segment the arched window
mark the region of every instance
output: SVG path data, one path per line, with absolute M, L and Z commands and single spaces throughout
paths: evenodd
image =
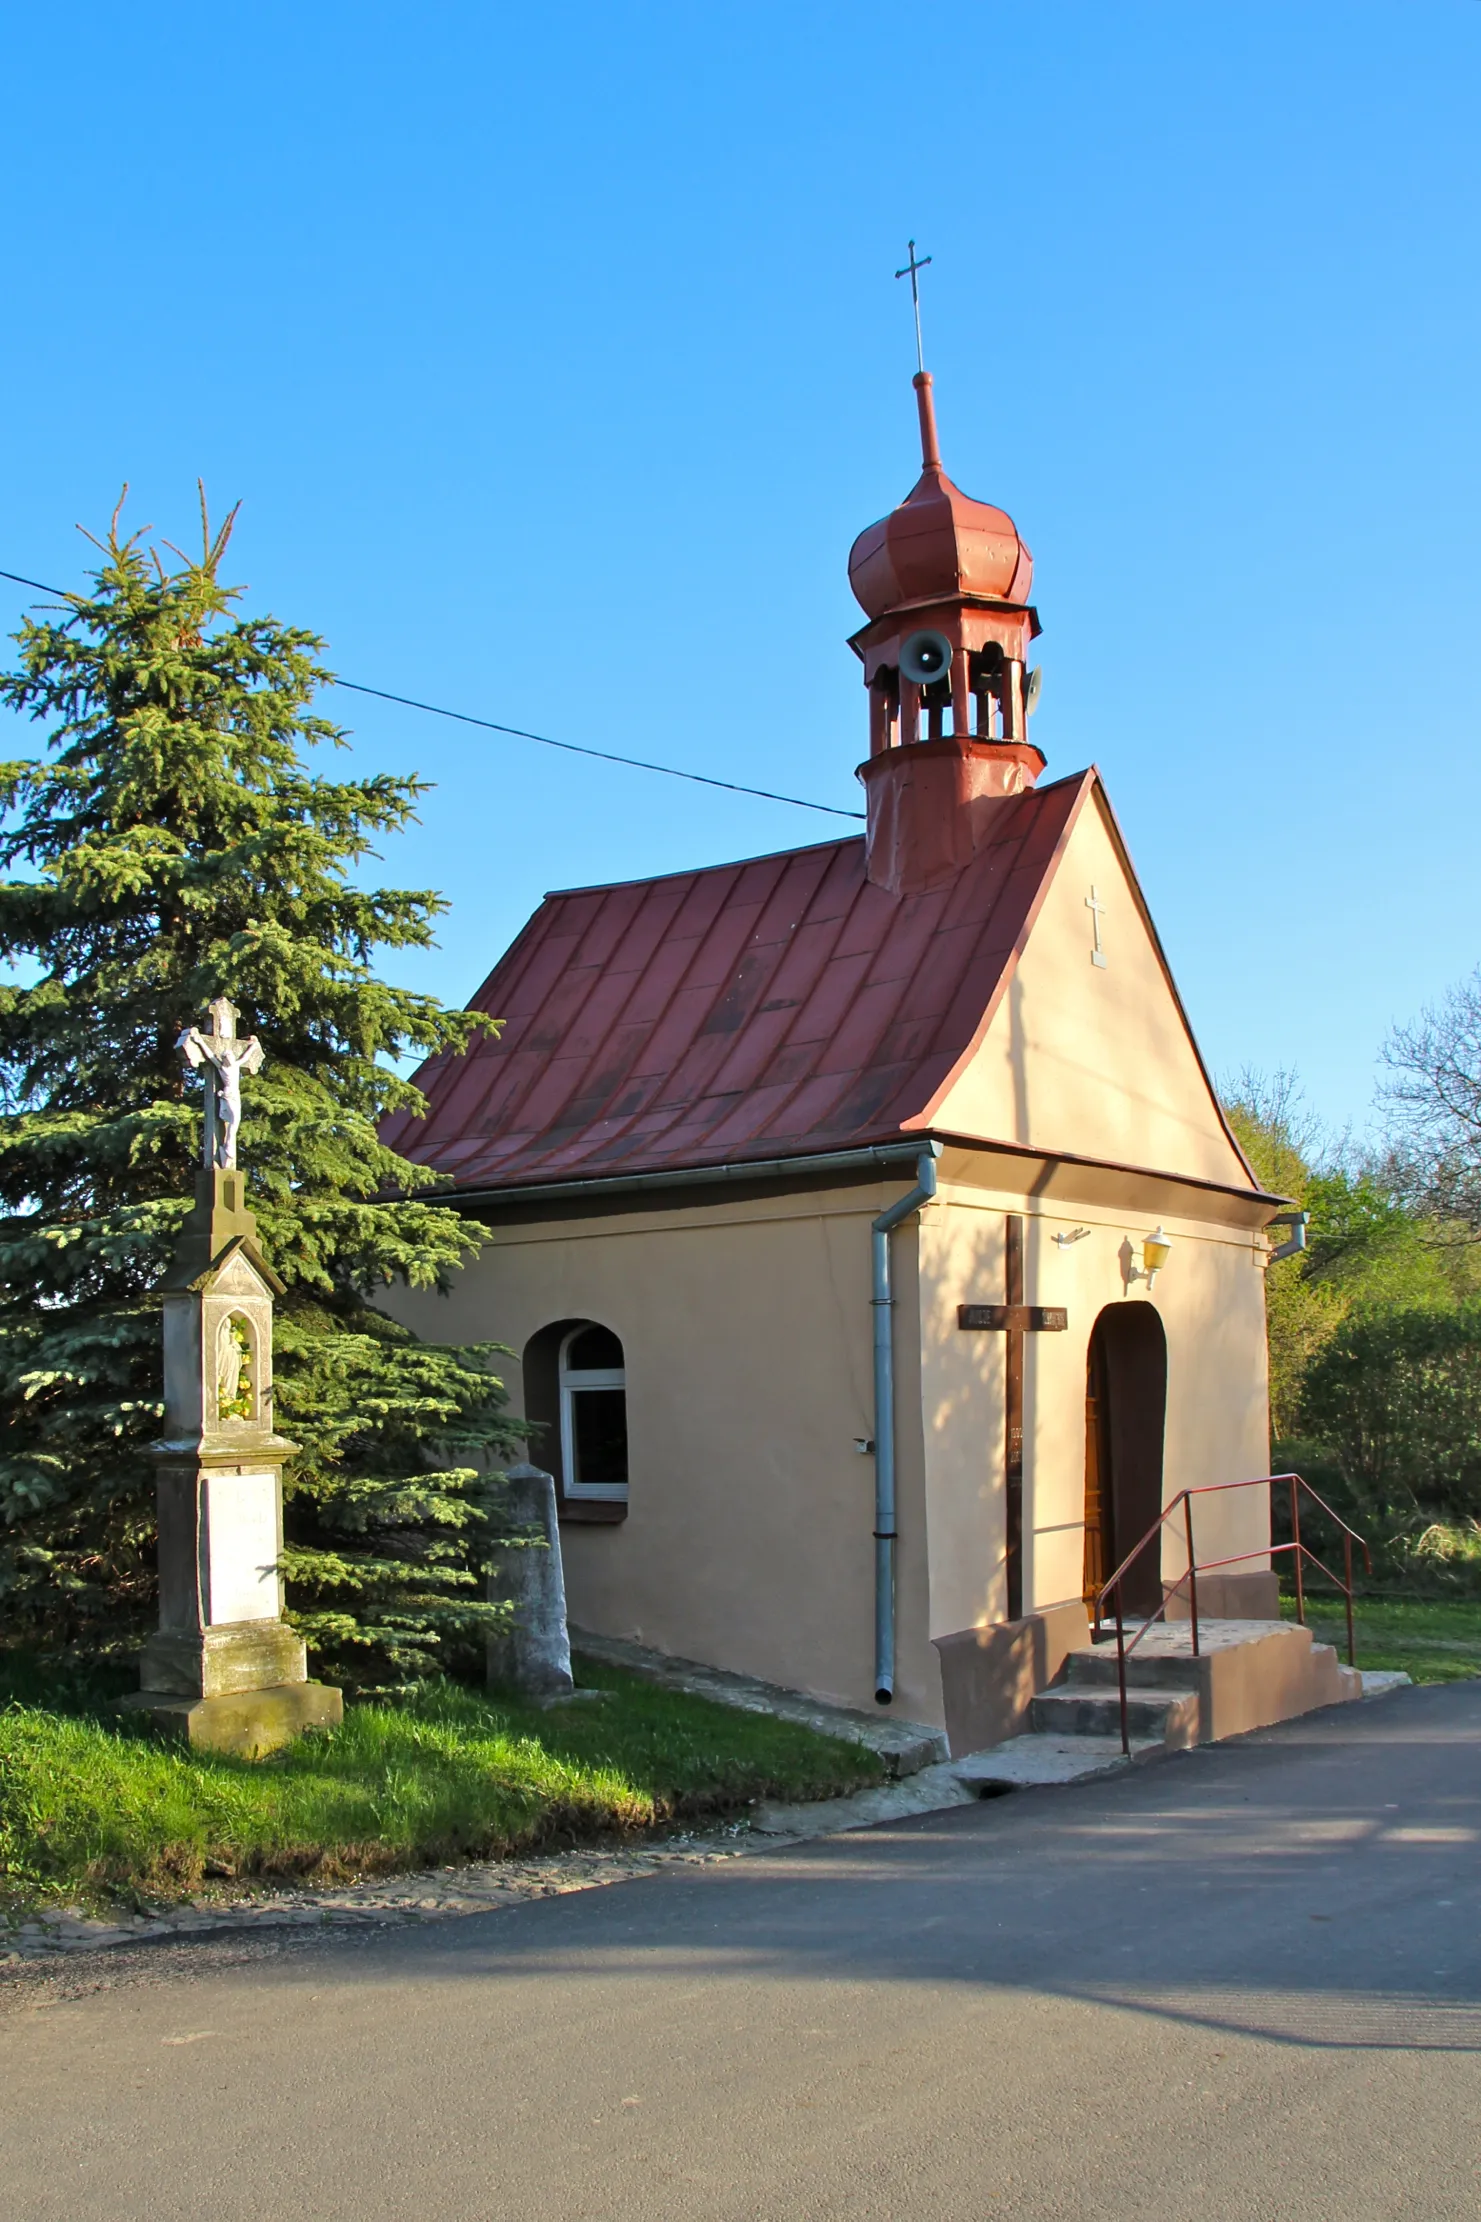
M 558 1377 L 562 1478 L 565 1494 L 572 1499 L 624 1501 L 628 1493 L 628 1452 L 625 1363 L 622 1343 L 610 1329 L 590 1322 L 575 1325 L 561 1338 Z

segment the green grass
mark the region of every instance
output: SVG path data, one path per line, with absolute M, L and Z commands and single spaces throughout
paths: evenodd
M 444 1683 L 402 1702 L 355 1704 L 332 1734 L 310 1736 L 261 1762 L 180 1751 L 109 1715 L 109 1679 L 76 1677 L 58 1686 L 32 1662 L 0 1655 L 0 1894 L 15 1901 L 92 1893 L 172 1899 L 196 1893 L 204 1880 L 343 1879 L 445 1862 L 506 1856 L 740 1812 L 756 1799 L 829 1797 L 881 1780 L 880 1762 L 863 1748 L 787 1723 L 665 1690 L 613 1669 L 588 1666 L 582 1680 L 613 1693 L 605 1700 L 548 1713 Z
M 1362 1669 L 1401 1669 L 1417 1682 L 1442 1682 L 1481 1676 L 1481 1601 L 1360 1596 L 1354 1601 L 1357 1662 Z M 1308 1620 L 1317 1639 L 1337 1645 L 1341 1658 L 1346 1658 L 1345 1617 L 1341 1598 L 1320 1592 L 1307 1593 Z M 1294 1618 L 1294 1599 L 1283 1597 L 1283 1612 Z

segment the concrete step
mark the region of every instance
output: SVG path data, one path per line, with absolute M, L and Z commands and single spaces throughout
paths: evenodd
M 1036 1694 L 1030 1706 L 1029 1720 L 1032 1731 L 1057 1736 L 1120 1737 L 1119 1695 L 1115 1687 L 1062 1684 Z M 1133 1739 L 1158 1739 L 1178 1746 L 1197 1740 L 1199 1701 L 1196 1690 L 1184 1689 L 1128 1689 L 1128 1727 Z
M 1313 1659 L 1331 1658 L 1335 1661 L 1338 1681 L 1346 1697 L 1360 1697 L 1364 1694 L 1367 1679 L 1361 1670 L 1349 1667 L 1342 1650 L 1335 1646 L 1312 1642 Z
M 1159 1656 L 1133 1652 L 1125 1661 L 1128 1689 L 1159 1690 L 1190 1690 L 1196 1687 L 1196 1666 L 1191 1656 Z M 1118 1688 L 1117 1647 L 1112 1643 L 1070 1653 L 1065 1661 L 1056 1687 Z

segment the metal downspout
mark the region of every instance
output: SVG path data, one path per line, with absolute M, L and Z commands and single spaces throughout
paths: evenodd
M 890 1236 L 893 1229 L 934 1198 L 937 1192 L 936 1160 L 943 1145 L 931 1141 L 917 1159 L 917 1186 L 871 1222 L 872 1275 L 875 1473 L 875 1696 L 880 1705 L 893 1702 L 895 1669 L 895 1556 L 896 1528 L 895 1417 Z

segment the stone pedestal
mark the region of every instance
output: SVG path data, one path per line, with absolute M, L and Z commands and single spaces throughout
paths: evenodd
M 554 1477 L 528 1464 L 509 1469 L 501 1495 L 501 1510 L 518 1542 L 500 1546 L 493 1555 L 488 1592 L 490 1600 L 512 1602 L 512 1619 L 489 1636 L 487 1647 L 488 1683 L 535 1699 L 556 1700 L 571 1696 L 573 1686 Z
M 275 1432 L 272 1417 L 272 1306 L 282 1286 L 260 1253 L 240 1174 L 234 1169 L 203 1171 L 173 1267 L 163 1283 L 166 1429 L 157 1451 L 160 1626 L 141 1654 L 141 1692 L 123 1703 L 193 1745 L 252 1754 L 270 1750 L 308 1727 L 331 1726 L 343 1716 L 340 1691 L 307 1681 L 306 1647 L 282 1618 L 282 1465 L 296 1447 Z
M 301 1680 L 284 1684 L 198 1698 L 144 1690 L 122 1700 L 120 1710 L 142 1712 L 161 1734 L 195 1747 L 250 1758 L 262 1757 L 311 1729 L 329 1729 L 339 1725 L 343 1717 L 342 1693 L 333 1686 Z

